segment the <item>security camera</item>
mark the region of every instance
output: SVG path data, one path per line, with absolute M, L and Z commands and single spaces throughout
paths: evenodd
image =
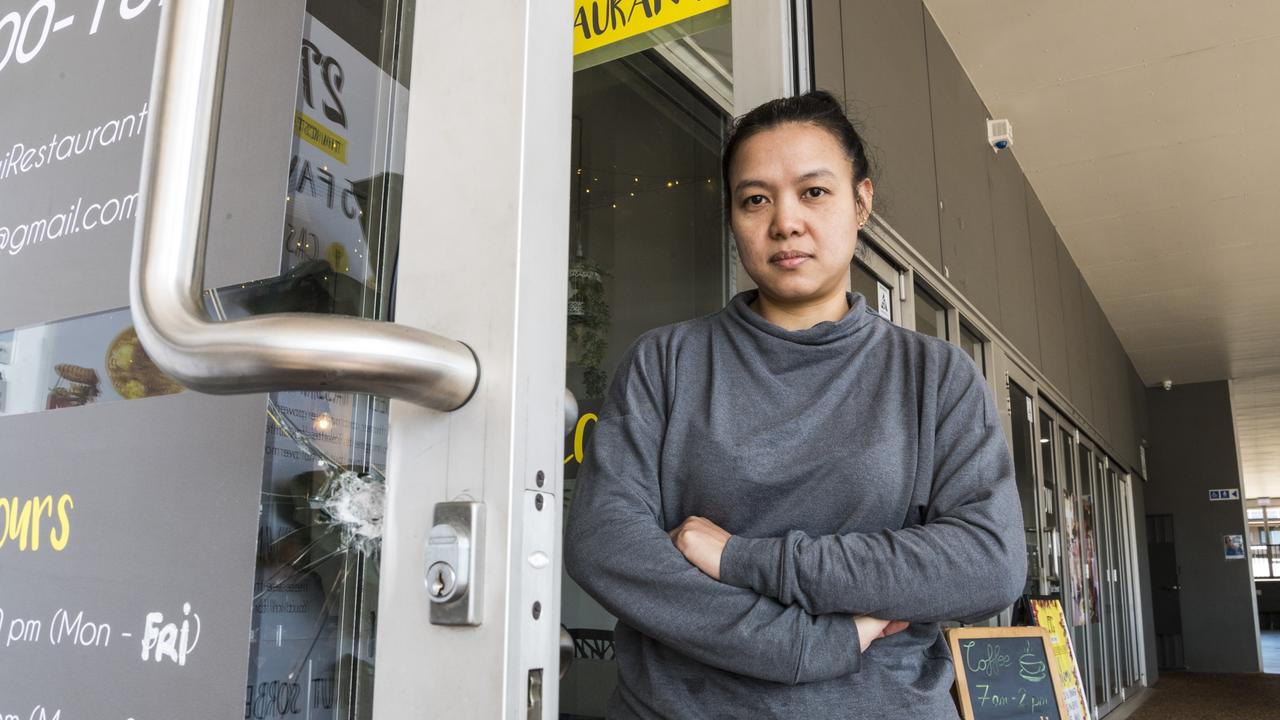
M 990 119 L 987 121 L 988 141 L 996 153 L 1011 146 L 1013 140 L 1011 122 L 1007 119 Z
M 1164 390 L 1168 391 L 1172 389 L 1173 385 L 1172 380 L 1165 379 L 1167 380 L 1162 381 L 1161 385 Z

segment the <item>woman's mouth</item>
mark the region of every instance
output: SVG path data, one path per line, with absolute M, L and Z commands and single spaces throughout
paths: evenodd
M 812 257 L 810 255 L 796 251 L 781 251 L 771 256 L 769 260 L 771 264 L 787 269 L 791 269 L 799 266 Z

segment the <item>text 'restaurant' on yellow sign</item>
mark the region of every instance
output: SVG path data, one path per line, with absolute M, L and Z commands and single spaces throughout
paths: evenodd
M 682 20 L 730 5 L 730 0 L 576 0 L 574 20 L 574 55 L 580 54 Z

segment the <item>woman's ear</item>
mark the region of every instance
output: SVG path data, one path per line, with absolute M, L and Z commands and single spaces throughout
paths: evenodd
M 858 202 L 859 223 L 862 224 L 868 221 L 873 210 L 874 187 L 870 178 L 865 178 L 855 185 L 855 191 L 857 196 Z

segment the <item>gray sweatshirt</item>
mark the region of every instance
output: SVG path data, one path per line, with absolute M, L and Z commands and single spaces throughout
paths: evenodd
M 1021 513 L 1008 446 L 985 382 L 970 357 L 954 345 L 894 326 L 868 310 L 861 294 L 849 294 L 850 310 L 842 319 L 793 332 L 771 324 L 749 307 L 757 292 L 747 290 L 716 314 L 648 331 L 633 344 L 616 370 L 579 474 L 564 540 L 568 574 L 619 620 L 614 632 L 619 684 L 609 703 L 609 718 L 948 719 L 958 717 L 949 693 L 954 677 L 939 621 L 987 618 L 1013 603 L 1023 588 L 1027 563 Z M 693 514 L 706 517 L 732 533 L 721 560 L 720 582 L 687 562 L 665 533 Z M 853 614 L 910 621 L 909 629 L 875 642 L 862 654 Z

